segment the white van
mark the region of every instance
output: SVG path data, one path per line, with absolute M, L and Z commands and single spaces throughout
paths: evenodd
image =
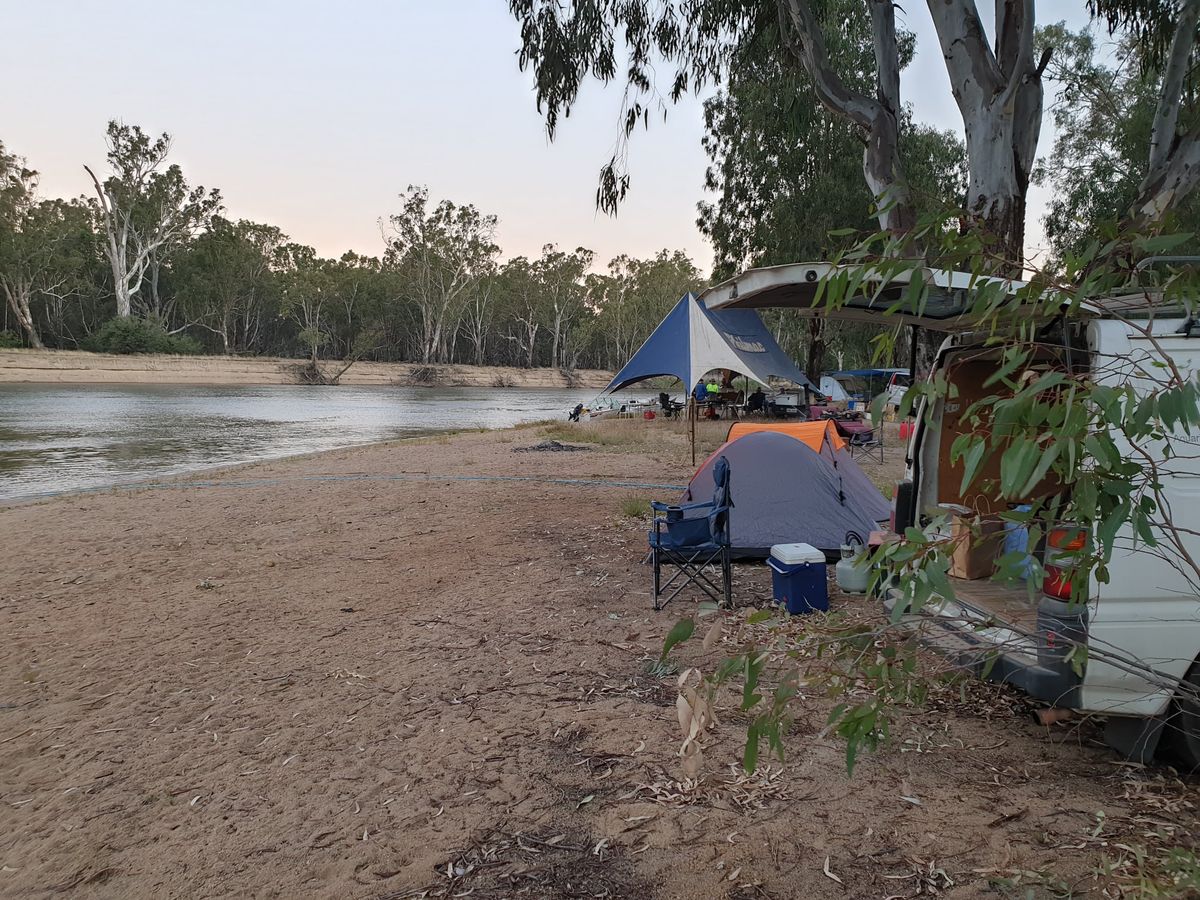
M 1165 547 L 1149 550 L 1121 534 L 1109 566 L 1109 582 L 1088 584 L 1086 605 L 1069 602 L 1071 590 L 1051 575 L 1037 592 L 988 580 L 953 580 L 957 601 L 926 606 L 934 627 L 921 629 L 941 651 L 995 679 L 1009 682 L 1054 706 L 1107 716 L 1105 740 L 1131 758 L 1148 762 L 1163 738 L 1186 768 L 1200 768 L 1200 586 L 1163 555 Z M 961 468 L 950 471 L 949 448 L 955 436 L 956 414 L 970 403 L 1003 348 L 985 348 L 965 317 L 972 275 L 925 269 L 919 275 L 930 288 L 921 311 L 893 306 L 902 300 L 904 284 L 890 285 L 878 295 L 853 297 L 831 317 L 882 324 L 879 314 L 891 306 L 887 324 L 903 323 L 947 334 L 933 365 L 957 387 L 956 399 L 935 401 L 932 409 L 922 411 L 906 453 L 906 476 L 895 492 L 896 531 L 915 524 L 929 531 L 943 504 L 960 503 Z M 1122 319 L 1143 319 L 1150 327 L 1151 339 L 1121 320 L 1096 309 L 1048 323 L 1042 336 L 1047 361 L 1064 362 L 1104 383 L 1137 383 L 1166 354 L 1183 373 L 1195 373 L 1200 355 L 1200 325 L 1185 308 L 1148 307 L 1142 294 L 1122 306 Z M 747 271 L 706 291 L 701 298 L 711 309 L 785 307 L 828 313 L 814 305 L 818 284 L 837 270 L 828 263 L 803 263 Z M 1200 560 L 1200 454 L 1176 457 L 1163 481 L 1174 524 L 1186 533 L 1185 552 Z M 1080 676 L 1070 657 L 1075 644 L 1087 648 Z M 1200 437 L 1190 439 L 1200 452 Z

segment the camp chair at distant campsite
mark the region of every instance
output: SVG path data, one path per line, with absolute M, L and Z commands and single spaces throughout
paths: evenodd
M 884 428 L 882 422 L 875 422 L 872 417 L 868 417 L 863 423 L 869 423 L 868 427 L 850 434 L 847 441 L 852 458 L 860 458 L 864 456 L 871 458 L 877 457 L 881 464 L 884 460 Z
M 678 416 L 679 412 L 685 408 L 685 404 L 672 400 L 669 394 L 665 391 L 659 393 L 659 404 L 665 417 L 670 418 L 674 418 Z
M 723 456 L 714 463 L 713 471 L 715 486 L 711 501 L 672 505 L 654 501 L 651 505 L 655 513 L 654 530 L 649 533 L 650 554 L 653 567 L 654 591 L 654 610 L 660 610 L 690 584 L 694 584 L 712 599 L 727 606 L 731 605 L 732 583 L 730 524 L 730 510 L 733 504 L 730 488 L 730 467 L 727 459 Z M 720 570 L 720 587 L 709 576 L 709 568 Z M 665 565 L 675 570 L 664 583 L 661 568 Z

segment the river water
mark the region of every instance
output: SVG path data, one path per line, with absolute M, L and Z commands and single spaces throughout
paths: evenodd
M 587 390 L 460 387 L 421 388 L 381 387 L 68 385 L 0 385 L 0 503 L 179 475 L 232 464 L 459 429 L 500 428 L 547 418 L 563 418 L 575 403 L 588 401 L 595 393 Z

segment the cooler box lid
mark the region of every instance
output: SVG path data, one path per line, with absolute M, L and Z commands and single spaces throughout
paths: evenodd
M 795 565 L 807 563 L 819 563 L 824 564 L 826 560 L 825 555 L 822 551 L 806 543 L 790 543 L 773 545 L 770 552 L 771 557 L 786 565 Z

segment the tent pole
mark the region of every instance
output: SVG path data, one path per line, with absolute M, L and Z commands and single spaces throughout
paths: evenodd
M 691 463 L 694 468 L 696 459 L 696 420 L 697 410 L 696 401 L 694 396 L 689 396 L 688 413 L 689 430 L 691 450 Z

